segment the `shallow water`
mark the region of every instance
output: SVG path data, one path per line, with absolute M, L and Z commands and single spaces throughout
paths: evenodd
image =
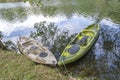
M 52 0 L 46 1 L 46 0 L 40 3 L 42 4 L 38 7 L 34 5 L 33 7 L 29 2 L 25 3 L 21 2 L 10 3 L 12 2 L 4 3 L 0 3 L 0 32 L 1 30 L 4 36 L 3 41 L 12 40 L 16 45 L 16 41 L 19 36 L 30 36 L 38 39 L 39 38 L 44 45 L 48 46 L 51 50 L 56 56 L 56 57 L 60 57 L 59 56 L 58 54 L 62 52 L 64 48 L 70 40 L 74 37 L 75 33 L 77 33 L 84 29 L 87 25 L 91 24 L 97 21 L 101 26 L 100 36 L 95 44 L 91 49 L 83 58 L 67 66 L 68 69 L 71 74 L 78 77 L 80 76 L 84 77 L 88 77 L 90 79 L 97 78 L 95 79 L 108 80 L 119 80 L 120 78 L 120 26 L 120 1 L 118 0 L 109 0 L 111 1 L 105 0 L 87 0 L 89 1 L 81 0 L 69 0 L 71 1 L 63 0 Z M 37 32 L 39 33 L 41 34 L 37 34 Z

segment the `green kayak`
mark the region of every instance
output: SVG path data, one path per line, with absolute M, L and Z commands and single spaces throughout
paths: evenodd
M 94 24 L 90 25 L 83 30 L 75 36 L 75 37 L 66 47 L 60 57 L 58 63 L 59 66 L 62 65 L 70 63 L 75 61 L 83 56 L 92 46 L 98 38 L 100 29 L 100 26 L 97 24 Z

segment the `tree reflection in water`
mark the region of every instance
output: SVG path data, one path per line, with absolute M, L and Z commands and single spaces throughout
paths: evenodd
M 88 77 L 92 77 L 92 78 L 89 79 L 97 79 L 101 78 L 101 80 L 119 80 L 120 74 L 120 68 L 119 70 L 120 64 L 120 53 L 119 55 L 120 49 L 120 32 L 120 28 L 113 28 L 109 26 L 108 28 L 107 25 L 102 25 L 100 35 L 98 40 L 95 44 L 91 49 L 91 50 L 87 52 L 85 56 L 75 62 L 68 65 L 67 66 L 68 69 L 70 74 L 72 74 L 74 76 Z M 76 34 L 69 36 L 69 31 L 60 31 L 59 28 L 53 23 L 42 22 L 34 24 L 35 32 L 31 32 L 31 37 L 35 38 L 36 40 L 40 40 L 43 44 L 49 47 L 51 51 L 55 54 L 58 59 L 61 52 L 62 54 L 62 52 L 65 47 L 69 42 L 75 35 Z M 61 70 L 63 74 L 67 74 L 62 70 Z M 93 77 L 91 76 L 95 76 Z
M 17 51 L 17 47 L 11 40 L 3 41 L 2 43 L 2 38 L 3 40 L 4 36 L 0 30 L 0 49 L 7 50 L 11 50 L 17 52 L 18 50 Z
M 0 33 L 0 42 L 2 40 L 3 36 L 1 30 Z
M 3 36 L 1 30 L 0 33 L 0 49 L 4 48 L 3 47 L 3 44 L 1 40 L 2 40 Z
M 95 54 L 97 55 L 96 58 L 97 65 L 100 73 L 99 72 L 101 79 L 102 80 L 119 80 L 120 78 L 120 52 L 119 54 L 120 50 L 120 34 L 119 36 L 120 32 L 120 28 L 118 27 L 119 28 L 114 28 L 106 25 L 102 25 L 101 27 L 101 31 L 100 36 L 98 41 L 98 45 L 100 46 L 97 46 L 99 50 L 98 49 L 98 52 L 96 48 L 96 52 Z
M 57 58 L 58 59 L 60 54 L 61 54 L 63 50 L 65 47 L 74 36 L 74 35 L 69 36 L 69 31 L 68 30 L 64 31 L 60 31 L 60 29 L 53 23 L 48 23 L 44 21 L 39 23 L 34 24 L 35 32 L 31 32 L 30 36 L 35 39 L 39 41 L 49 48 L 55 55 Z

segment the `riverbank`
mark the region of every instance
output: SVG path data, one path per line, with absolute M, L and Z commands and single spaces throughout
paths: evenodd
M 65 71 L 61 70 L 60 68 L 56 69 L 56 67 L 51 67 L 46 65 L 38 64 L 28 59 L 28 58 L 21 54 L 17 54 L 14 52 L 10 51 L 0 50 L 0 80 L 99 80 L 98 78 L 92 77 L 82 77 L 82 75 L 75 78 L 69 77 L 68 76 L 63 74 Z
M 60 73 L 58 73 L 58 71 L 56 69 L 46 65 L 37 64 L 33 62 L 23 55 L 21 54 L 17 54 L 13 52 L 9 51 L 6 51 L 0 50 L 0 80 L 68 80 L 68 77 L 63 75 Z

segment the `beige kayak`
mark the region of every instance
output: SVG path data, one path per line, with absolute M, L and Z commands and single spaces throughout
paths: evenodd
M 49 49 L 48 49 L 39 42 L 38 42 L 31 38 L 24 37 L 20 37 L 17 43 L 19 49 L 21 53 L 22 53 L 32 60 L 33 61 L 38 63 L 45 64 L 56 65 L 57 63 L 57 61 L 55 57 Z

